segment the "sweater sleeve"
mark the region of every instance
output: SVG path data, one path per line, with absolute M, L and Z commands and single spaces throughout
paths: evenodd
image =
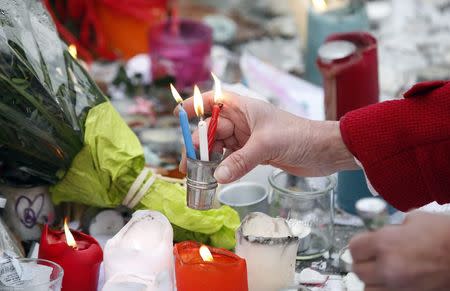
M 419 207 L 433 201 L 441 204 L 450 202 L 450 82 L 440 81 L 418 83 L 406 93 L 404 99 L 383 102 L 350 112 L 341 118 L 340 123 L 341 134 L 346 145 L 352 153 L 362 164 L 366 174 L 375 190 L 397 209 L 404 211 Z

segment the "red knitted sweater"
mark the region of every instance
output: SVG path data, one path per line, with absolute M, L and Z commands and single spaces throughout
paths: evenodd
M 435 201 L 441 204 L 450 202 L 450 81 L 434 81 L 417 84 L 404 95 L 406 99 L 383 102 L 350 112 L 341 118 L 340 123 L 341 134 L 345 143 L 354 156 L 361 162 L 368 178 L 375 190 L 397 209 L 404 211 Z

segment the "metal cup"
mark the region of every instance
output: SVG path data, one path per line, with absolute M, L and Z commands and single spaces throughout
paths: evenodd
M 218 199 L 221 204 L 230 206 L 238 212 L 242 221 L 246 215 L 252 212 L 257 212 L 268 213 L 268 203 L 267 199 L 268 195 L 268 192 L 265 186 L 261 184 L 252 182 L 239 182 L 226 186 L 218 195 Z
M 363 198 L 359 200 L 356 204 L 356 209 L 359 216 L 363 221 L 366 227 L 370 231 L 374 231 L 386 225 L 389 221 L 389 216 L 387 208 L 387 203 L 383 200 L 379 198 L 375 197 L 366 197 L 368 198 Z
M 215 170 L 221 161 L 223 155 L 216 153 L 212 153 L 210 157 L 211 161 L 204 161 L 187 158 L 187 207 L 198 210 L 208 210 L 212 208 L 216 191 L 218 184 L 214 176 Z

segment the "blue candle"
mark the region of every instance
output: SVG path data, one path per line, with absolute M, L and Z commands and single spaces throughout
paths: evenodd
M 187 157 L 191 158 L 192 159 L 196 159 L 196 156 L 192 140 L 189 124 L 188 118 L 187 114 L 182 105 L 183 100 L 178 92 L 172 84 L 170 84 L 170 89 L 174 98 L 179 105 L 179 119 L 184 141 Z
M 191 158 L 192 159 L 196 159 L 196 156 L 192 140 L 187 114 L 182 105 L 180 103 L 179 108 L 179 119 L 184 141 L 187 157 Z

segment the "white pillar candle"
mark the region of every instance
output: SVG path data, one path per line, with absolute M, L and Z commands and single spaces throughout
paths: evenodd
M 293 284 L 294 280 L 296 256 L 299 243 L 299 239 L 293 235 L 286 221 L 282 218 L 273 218 L 262 213 L 255 212 L 246 216 L 237 232 L 237 237 L 236 254 L 246 259 L 247 267 L 249 291 L 265 291 L 278 290 Z
M 111 239 L 107 242 L 104 251 L 105 285 L 103 291 L 111 290 L 118 285 L 128 285 L 143 284 L 147 287 L 142 290 L 153 291 L 174 290 L 173 228 L 167 218 L 159 212 L 146 210 L 139 210 L 134 213 L 132 219 Z

